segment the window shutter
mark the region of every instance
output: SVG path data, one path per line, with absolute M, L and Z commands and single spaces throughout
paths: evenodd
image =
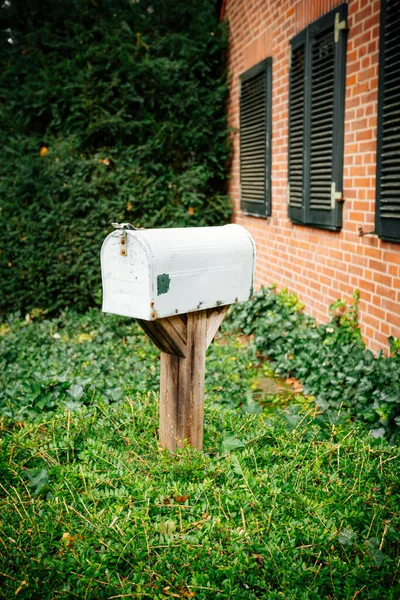
M 305 155 L 307 151 L 305 144 L 305 44 L 306 36 L 301 34 L 292 41 L 290 48 L 289 108 L 289 145 L 288 168 L 288 183 L 289 217 L 296 222 L 305 222 L 304 181 L 304 175 Z
M 332 26 L 329 29 L 316 34 L 311 41 L 311 103 L 310 128 L 309 213 L 309 222 L 324 223 L 330 221 L 331 201 L 331 184 L 333 180 L 333 135 L 334 125 L 335 51 L 334 30 Z
M 387 0 L 382 2 L 381 9 L 380 58 L 379 89 L 378 128 L 377 177 L 376 230 L 381 237 L 390 241 L 400 241 L 400 0 Z
M 270 195 L 271 128 L 271 59 L 266 59 L 245 73 L 241 77 L 240 110 L 240 172 L 241 194 L 241 209 L 249 215 L 266 217 L 270 215 L 271 208 Z
M 291 62 L 289 92 L 289 217 L 295 222 L 336 230 L 341 228 L 342 221 L 342 206 L 340 201 L 342 196 L 344 129 L 345 72 L 346 56 L 346 27 L 347 5 L 341 5 L 311 25 L 291 41 Z M 297 155 L 298 149 L 302 149 L 302 156 Z
M 310 118 L 309 133 L 310 147 L 309 186 L 309 197 L 307 223 L 338 230 L 342 224 L 342 205 L 340 201 L 342 197 L 344 137 L 345 64 L 346 42 L 346 29 L 347 5 L 342 5 L 335 10 L 330 12 L 310 27 L 309 51 L 310 55 Z

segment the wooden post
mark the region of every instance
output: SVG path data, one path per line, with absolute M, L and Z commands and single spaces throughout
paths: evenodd
M 160 420 L 159 437 L 161 446 L 173 452 L 178 447 L 182 447 L 186 441 L 196 449 L 201 450 L 203 443 L 203 426 L 205 363 L 205 354 L 226 314 L 229 306 L 199 311 L 152 321 L 137 321 L 161 352 L 160 407 Z

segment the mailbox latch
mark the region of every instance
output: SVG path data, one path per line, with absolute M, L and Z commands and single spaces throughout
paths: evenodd
M 119 235 L 120 243 L 120 252 L 121 256 L 126 256 L 127 254 L 127 236 L 126 231 L 122 230 Z
M 132 224 L 128 223 L 111 223 L 112 226 L 116 229 L 121 230 L 119 231 L 120 251 L 120 255 L 123 256 L 127 256 L 127 237 L 126 230 L 136 230 L 136 229 Z

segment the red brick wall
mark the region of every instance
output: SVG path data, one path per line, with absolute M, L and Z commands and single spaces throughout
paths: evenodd
M 231 76 L 229 109 L 229 126 L 239 128 L 239 75 L 266 57 L 272 56 L 272 216 L 266 220 L 244 216 L 240 209 L 239 154 L 239 133 L 233 133 L 233 159 L 230 190 L 234 203 L 234 221 L 246 227 L 255 239 L 258 252 L 256 278 L 256 286 L 276 282 L 279 288 L 287 287 L 296 293 L 306 305 L 306 311 L 321 321 L 328 320 L 328 306 L 340 297 L 349 301 L 355 288 L 361 291 L 360 321 L 364 338 L 372 351 L 387 347 L 388 335 L 400 337 L 400 244 L 384 242 L 375 236 L 358 237 L 358 228 L 361 224 L 366 231 L 373 231 L 375 214 L 375 188 L 380 0 L 349 0 L 348 5 L 348 27 L 345 121 L 343 229 L 338 233 L 292 224 L 287 217 L 288 87 L 289 40 L 312 22 L 342 2 L 334 0 L 225 0 L 225 16 L 230 22 L 230 46 L 229 71 Z

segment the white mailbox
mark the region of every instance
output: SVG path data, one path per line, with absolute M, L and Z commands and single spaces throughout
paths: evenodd
M 105 239 L 101 252 L 103 291 L 103 311 L 150 321 L 179 314 L 202 310 L 247 300 L 252 294 L 255 259 L 255 244 L 250 234 L 243 227 L 234 224 L 216 227 L 182 228 L 135 230 L 128 225 L 122 224 Z

